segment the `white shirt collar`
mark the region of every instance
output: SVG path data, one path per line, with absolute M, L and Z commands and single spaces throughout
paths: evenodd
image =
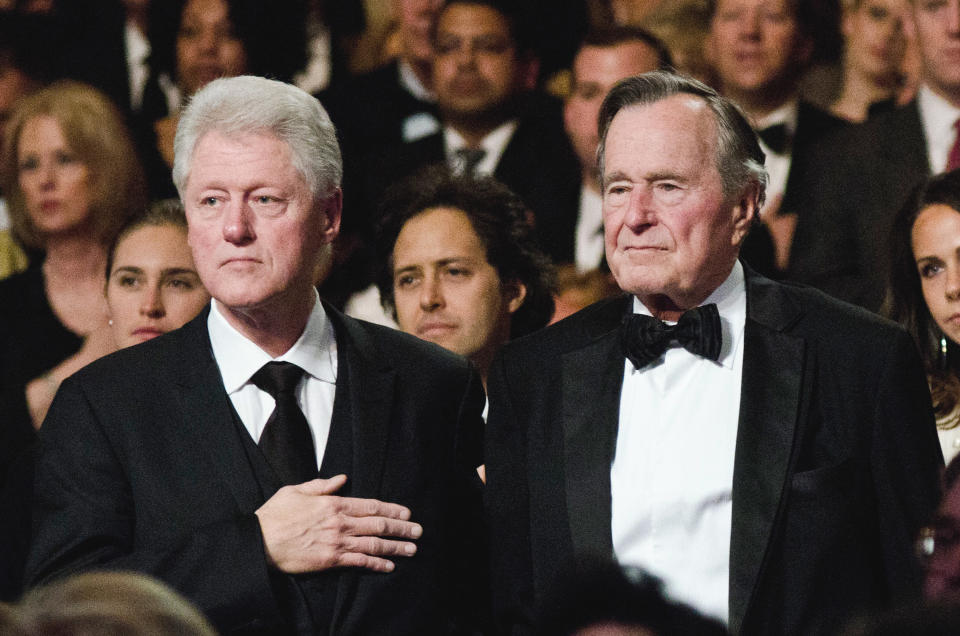
M 744 270 L 740 262 L 736 261 L 730 273 L 723 283 L 700 304 L 704 305 L 712 303 L 716 304 L 721 321 L 723 339 L 718 363 L 727 368 L 732 368 L 735 352 L 742 342 L 746 318 L 746 291 Z M 647 315 L 651 315 L 651 311 L 635 296 L 633 302 L 633 312 Z
M 423 84 L 418 77 L 410 64 L 402 59 L 398 59 L 398 80 L 401 86 L 408 92 L 421 101 L 431 103 L 435 101 L 435 94 Z
M 500 125 L 485 136 L 480 143 L 480 148 L 487 152 L 477 167 L 477 172 L 488 175 L 493 173 L 504 151 L 517 127 L 518 123 L 514 118 Z M 454 165 L 456 151 L 468 145 L 462 135 L 450 126 L 444 126 L 443 131 L 445 149 L 448 165 Z
M 760 130 L 774 125 L 785 124 L 791 135 L 796 133 L 798 118 L 799 100 L 796 98 L 792 98 L 774 110 L 760 118 L 755 123 L 755 129 Z
M 935 92 L 924 83 L 918 90 L 917 103 L 928 151 L 928 156 L 932 172 L 937 173 L 945 169 L 949 152 L 956 138 L 957 132 L 954 126 L 960 116 L 960 109 Z
M 277 358 L 272 357 L 234 328 L 222 314 L 218 303 L 214 298 L 208 318 L 208 329 L 214 356 L 220 370 L 227 393 L 231 394 L 241 389 L 264 364 L 274 360 L 294 363 L 316 379 L 332 384 L 336 382 L 337 357 L 333 327 L 315 291 L 316 299 L 303 333 L 289 350 Z

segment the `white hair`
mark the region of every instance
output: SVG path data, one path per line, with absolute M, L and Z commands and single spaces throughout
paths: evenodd
M 317 99 L 293 85 L 254 76 L 238 76 L 213 80 L 195 94 L 181 114 L 174 142 L 175 156 L 172 177 L 178 191 L 183 198 L 197 142 L 206 134 L 214 131 L 227 136 L 262 133 L 272 134 L 287 144 L 291 151 L 293 165 L 305 179 L 315 198 L 327 197 L 340 185 L 342 177 L 342 160 L 334 126 L 324 108 Z

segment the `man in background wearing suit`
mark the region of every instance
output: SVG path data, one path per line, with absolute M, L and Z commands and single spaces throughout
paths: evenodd
M 177 128 L 174 179 L 187 210 L 189 239 L 200 278 L 214 299 L 210 307 L 182 329 L 93 364 L 63 384 L 43 428 L 36 480 L 35 535 L 26 575 L 33 584 L 74 571 L 95 568 L 130 569 L 150 573 L 172 585 L 206 612 L 221 632 L 331 634 L 470 633 L 483 621 L 479 481 L 482 393 L 479 376 L 463 360 L 410 336 L 346 318 L 320 300 L 313 286 L 339 228 L 341 213 L 341 161 L 333 127 L 319 102 L 298 88 L 262 78 L 240 77 L 213 81 L 192 99 Z
M 621 564 L 642 567 L 664 580 L 669 595 L 725 622 L 733 634 L 832 634 L 851 613 L 918 593 L 919 574 L 912 549 L 914 537 L 936 504 L 940 458 L 924 374 L 912 340 L 899 326 L 832 300 L 816 290 L 782 285 L 750 271 L 737 260 L 740 247 L 765 198 L 764 156 L 748 123 L 732 103 L 697 81 L 658 71 L 625 80 L 611 91 L 600 110 L 600 163 L 607 262 L 626 297 L 601 302 L 524 339 L 506 344 L 490 370 L 486 494 L 496 620 L 506 633 L 527 634 L 532 612 L 567 560 L 592 553 L 615 556 Z
M 499 0 L 449 0 L 438 15 L 434 41 L 433 85 L 441 122 L 441 131 L 395 148 L 381 149 L 368 158 L 364 194 L 369 200 L 365 206 L 370 214 L 389 185 L 429 164 L 444 163 L 457 174 L 492 175 L 515 192 L 532 211 L 542 248 L 557 262 L 571 262 L 579 191 L 579 165 L 564 135 L 559 101 L 535 91 L 538 63 L 515 7 Z
M 790 278 L 819 287 L 837 297 L 876 311 L 882 303 L 889 269 L 889 236 L 894 215 L 904 204 L 911 189 L 932 174 L 960 167 L 960 0 L 910 0 L 909 12 L 921 60 L 921 84 L 915 100 L 903 107 L 827 137 L 811 149 L 810 160 L 799 184 L 801 215 L 794 238 L 798 257 L 792 264 Z

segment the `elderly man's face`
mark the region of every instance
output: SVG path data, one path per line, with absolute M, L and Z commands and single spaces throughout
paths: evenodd
M 788 0 L 718 0 L 706 44 L 708 57 L 713 64 L 726 93 L 734 96 L 746 93 L 761 93 L 794 74 L 795 69 L 806 61 L 811 51 L 810 42 L 802 36 Z
M 596 163 L 596 152 L 598 143 L 597 120 L 603 99 L 616 82 L 622 79 L 657 69 L 659 65 L 658 53 L 643 41 L 629 41 L 613 46 L 585 46 L 576 55 L 573 65 L 574 83 L 572 93 L 565 103 L 564 112 L 565 128 L 583 167 L 592 172 Z
M 507 19 L 495 9 L 483 5 L 455 4 L 444 9 L 438 20 L 437 28 L 433 79 L 438 105 L 446 116 L 458 119 L 482 117 L 501 108 L 520 87 L 522 70 L 510 32 Z
M 912 0 L 912 12 L 923 68 L 923 79 L 933 89 L 954 103 L 960 105 L 960 0 Z
M 729 273 L 754 214 L 753 206 L 745 201 L 727 201 L 716 162 L 717 132 L 713 114 L 701 98 L 681 94 L 647 105 L 632 105 L 618 112 L 609 126 L 604 153 L 603 206 L 606 258 L 619 287 L 637 296 L 650 308 L 661 305 L 664 297 L 684 309 L 699 303 L 722 282 Z
M 339 228 L 340 202 L 339 190 L 327 200 L 316 201 L 304 178 L 292 163 L 289 145 L 270 134 L 249 134 L 228 137 L 214 131 L 204 135 L 196 145 L 184 193 L 184 202 L 189 225 L 188 237 L 199 276 L 212 296 L 228 308 L 241 310 L 275 308 L 279 311 L 303 302 L 304 294 L 310 294 L 324 246 L 335 238 Z

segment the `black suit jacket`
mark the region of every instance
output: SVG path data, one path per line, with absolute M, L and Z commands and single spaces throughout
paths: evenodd
M 205 312 L 183 328 L 162 338 L 119 352 L 87 367 L 63 384 L 43 428 L 36 476 L 34 538 L 26 575 L 33 584 L 71 572 L 96 568 L 132 569 L 158 576 L 200 606 L 223 632 L 243 631 L 279 633 L 287 620 L 274 592 L 278 574 L 267 567 L 256 510 L 265 500 L 247 459 L 243 429 L 230 403 L 210 348 Z M 386 574 L 343 568 L 335 578 L 336 602 L 330 624 L 317 625 L 313 633 L 356 634 L 470 633 L 482 619 L 483 557 L 480 488 L 475 468 L 480 462 L 483 395 L 478 376 L 462 358 L 404 334 L 348 318 L 327 307 L 337 335 L 338 385 L 345 379 L 349 388 L 346 404 L 335 398 L 333 428 L 347 411 L 353 439 L 352 474 L 348 475 L 351 496 L 380 499 L 408 506 L 424 531 L 415 557 L 396 560 L 396 571 Z
M 924 373 L 912 341 L 903 330 L 889 322 L 807 288 L 784 285 L 748 272 L 744 362 L 732 490 L 733 504 L 730 554 L 729 627 L 733 634 L 832 634 L 850 613 L 914 595 L 920 580 L 912 549 L 915 534 L 937 504 L 940 456 Z M 620 349 L 618 327 L 632 300 L 626 297 L 600 302 L 549 328 L 506 346 L 490 371 L 485 493 L 491 551 L 495 618 L 506 633 L 527 633 L 535 606 L 568 558 L 586 554 L 612 555 L 610 473 L 616 441 L 624 359 Z
M 573 262 L 575 231 L 579 205 L 581 179 L 579 163 L 564 133 L 559 101 L 540 96 L 529 96 L 520 106 L 518 125 L 495 168 L 493 176 L 517 194 L 534 214 L 537 235 L 545 251 L 557 262 Z M 362 191 L 368 198 L 364 206 L 373 211 L 386 189 L 395 182 L 430 164 L 443 164 L 446 160 L 442 131 L 413 142 L 381 150 L 367 160 L 366 184 Z
M 863 124 L 842 129 L 825 137 L 810 150 L 798 189 L 798 206 L 801 211 L 794 240 L 794 255 L 791 259 L 789 278 L 815 286 L 839 298 L 876 310 L 882 302 L 889 268 L 889 236 L 894 216 L 905 202 L 911 189 L 931 173 L 918 106 L 914 102 L 904 107 L 887 112 Z

